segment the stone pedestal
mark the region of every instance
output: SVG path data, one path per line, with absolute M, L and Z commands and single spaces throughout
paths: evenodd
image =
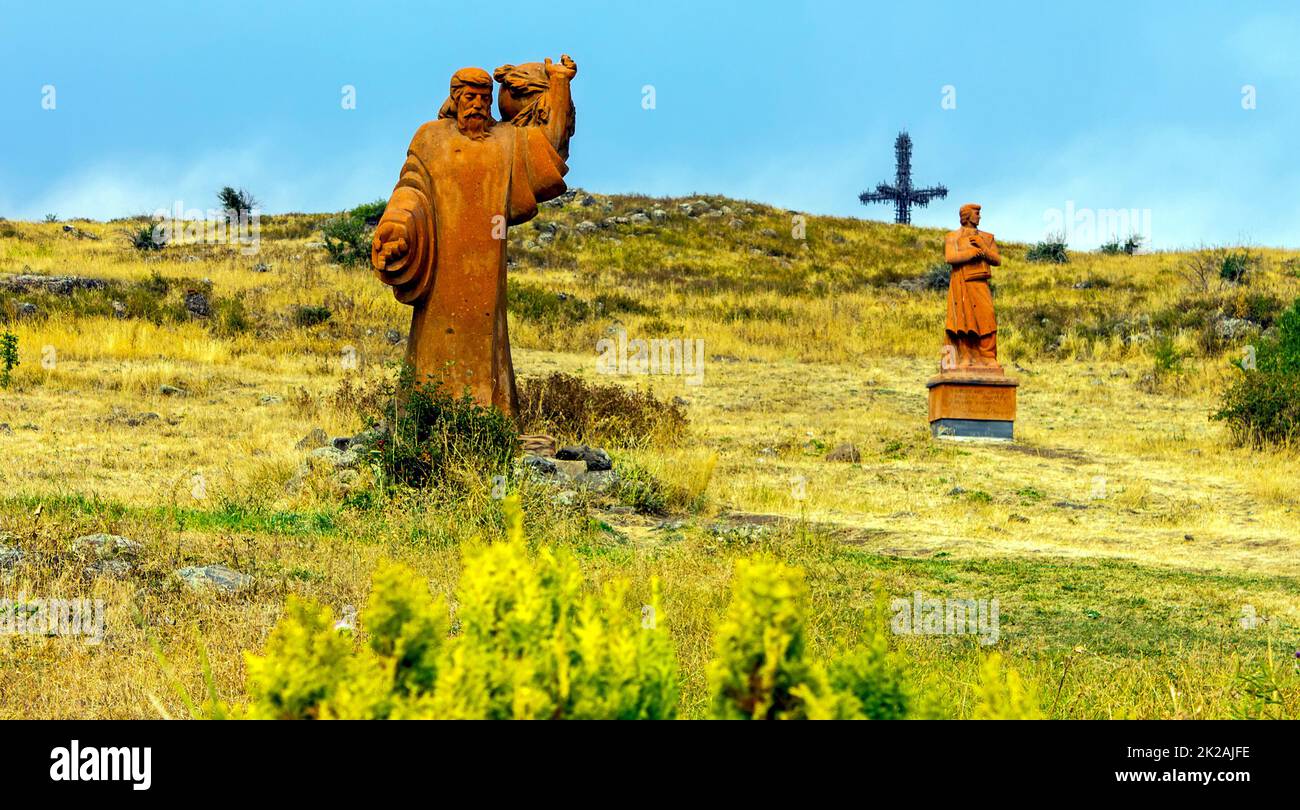
M 933 435 L 938 438 L 999 440 L 1011 442 L 1016 411 L 1016 392 L 1018 381 L 1005 375 L 1000 367 L 984 369 L 960 370 L 946 370 L 926 382 L 929 393 L 929 420 Z

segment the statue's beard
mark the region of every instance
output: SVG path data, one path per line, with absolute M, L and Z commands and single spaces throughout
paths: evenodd
M 480 140 L 487 137 L 488 132 L 495 122 L 490 116 L 477 114 L 457 115 L 457 125 L 460 132 L 467 137 L 476 140 Z

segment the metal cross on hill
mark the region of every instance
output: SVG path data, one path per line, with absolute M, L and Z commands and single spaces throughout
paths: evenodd
M 913 188 L 911 177 L 911 155 L 912 141 L 905 131 L 899 134 L 895 142 L 896 160 L 896 177 L 894 185 L 883 183 L 878 184 L 874 192 L 864 192 L 858 197 L 863 204 L 875 202 L 892 202 L 895 207 L 895 222 L 899 224 L 910 224 L 910 207 L 924 207 L 933 199 L 941 199 L 947 197 L 947 189 L 941 185 L 924 189 Z

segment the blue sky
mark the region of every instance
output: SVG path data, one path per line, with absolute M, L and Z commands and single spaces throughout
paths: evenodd
M 914 181 L 947 185 L 949 198 L 913 215 L 916 224 L 952 226 L 961 202 L 984 205 L 984 227 L 1005 239 L 1036 240 L 1067 209 L 1149 211 L 1151 243 L 1159 249 L 1226 242 L 1300 247 L 1300 12 L 1283 3 L 1092 3 L 654 2 L 248 2 L 9 4 L 0 20 L 0 216 L 32 219 L 50 213 L 108 218 L 173 206 L 209 207 L 220 184 L 248 186 L 271 212 L 336 210 L 389 194 L 413 130 L 436 114 L 454 69 L 574 56 L 578 129 L 572 145 L 570 184 L 601 192 L 720 193 L 813 213 L 891 219 L 889 206 L 860 206 L 856 194 L 892 176 L 892 139 L 905 127 L 915 140 Z M 1075 221 L 1071 245 L 1086 248 L 1097 240 Z M 342 86 L 356 87 L 356 110 L 342 109 Z M 955 87 L 956 109 L 942 109 L 944 85 Z M 55 87 L 55 110 L 41 109 L 45 85 Z M 1255 109 L 1243 109 L 1243 85 L 1255 87 Z M 655 109 L 642 108 L 644 86 L 654 86 Z

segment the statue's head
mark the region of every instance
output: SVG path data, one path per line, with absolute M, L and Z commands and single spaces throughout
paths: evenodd
M 981 206 L 973 203 L 969 203 L 962 206 L 959 211 L 960 224 L 963 226 L 974 227 L 978 227 L 980 220 L 980 214 Z
M 490 75 L 482 69 L 469 67 L 457 71 L 451 78 L 449 97 L 440 110 L 439 118 L 455 118 L 459 131 L 470 138 L 483 139 L 495 122 L 491 115 L 493 81 Z

